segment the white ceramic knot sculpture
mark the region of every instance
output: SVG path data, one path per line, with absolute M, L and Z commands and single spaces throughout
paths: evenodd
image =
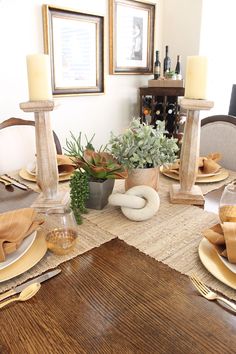
M 124 193 L 125 194 L 119 193 L 115 193 L 110 195 L 109 200 L 109 204 L 116 206 L 120 206 L 123 213 L 128 219 L 135 221 L 142 221 L 146 220 L 150 218 L 158 211 L 160 204 L 160 199 L 158 194 L 153 188 L 143 185 L 133 187 Z

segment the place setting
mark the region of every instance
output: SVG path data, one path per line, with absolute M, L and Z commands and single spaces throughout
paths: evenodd
M 220 222 L 202 231 L 202 235 L 204 236 L 199 245 L 199 256 L 203 264 L 209 272 L 222 282 L 234 289 L 236 289 L 236 182 L 234 181 L 226 186 L 221 198 L 219 208 L 219 218 Z
M 220 200 L 219 211 L 219 222 L 201 231 L 202 236 L 203 236 L 198 246 L 198 255 L 200 260 L 206 271 L 214 277 L 207 282 L 211 289 L 209 289 L 195 274 L 191 274 L 190 278 L 194 285 L 201 294 L 209 300 L 217 300 L 225 302 L 227 307 L 236 312 L 236 304 L 218 295 L 218 291 L 229 298 L 236 300 L 234 292 L 236 288 L 236 183 L 235 181 L 228 184 L 225 188 Z M 215 279 L 226 286 L 218 285 L 213 279 Z M 202 272 L 201 277 L 206 279 L 206 276 Z M 216 294 L 212 289 L 217 290 Z
M 201 183 L 199 184 L 208 183 L 212 183 L 222 181 L 229 177 L 229 172 L 225 169 L 218 163 L 222 158 L 220 153 L 215 152 L 208 155 L 204 157 L 198 157 L 198 170 L 195 183 Z M 175 180 L 181 180 L 179 175 L 180 171 L 180 160 L 178 159 L 172 164 L 165 166 L 161 166 L 160 171 L 163 175 Z
M 40 214 L 33 208 L 24 208 L 10 211 L 0 214 L 0 288 L 1 292 L 7 290 L 7 292 L 0 294 L 0 301 L 25 289 L 27 285 L 39 283 L 52 277 L 60 273 L 60 269 L 50 270 L 65 260 L 62 256 L 66 255 L 70 257 L 71 252 L 76 248 L 78 232 L 77 227 L 72 211 L 68 207 L 64 208 L 49 209 L 45 215 Z M 37 264 L 41 264 L 36 272 L 31 272 Z M 57 258 L 56 261 L 49 263 L 52 257 Z M 21 281 L 20 276 L 25 275 Z
M 35 200 L 38 196 L 38 193 L 29 186 L 22 182 L 18 179 L 7 174 L 5 174 L 0 176 L 0 214 L 14 209 L 18 209 L 30 206 Z
M 56 158 L 58 171 L 58 176 L 59 182 L 68 181 L 75 170 L 76 166 L 73 162 L 69 156 L 56 154 Z M 19 172 L 19 176 L 26 181 L 35 182 L 37 181 L 37 164 L 36 160 L 27 165 L 26 168 L 22 168 Z
M 4 174 L 0 176 L 0 212 L 6 212 L 15 209 L 27 207 L 31 206 L 36 200 L 39 196 L 40 187 L 37 184 L 37 164 L 35 160 L 29 163 L 28 163 L 26 167 L 22 168 L 17 172 L 9 172 L 9 174 Z M 58 172 L 58 182 L 68 182 L 73 174 L 76 168 L 76 166 L 73 162 L 69 156 L 63 155 L 56 155 L 57 166 Z

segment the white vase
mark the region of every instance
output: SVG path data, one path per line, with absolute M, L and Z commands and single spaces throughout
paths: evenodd
M 149 186 L 153 188 L 157 191 L 159 187 L 159 169 L 160 168 L 157 167 L 153 168 L 142 168 L 144 169 L 139 168 L 131 170 L 128 173 L 128 177 L 125 181 L 125 190 L 127 190 L 135 186 L 140 185 L 145 185 Z

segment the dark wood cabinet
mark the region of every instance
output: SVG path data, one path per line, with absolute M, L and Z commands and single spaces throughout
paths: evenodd
M 180 110 L 178 102 L 178 96 L 184 96 L 184 87 L 140 87 L 140 116 L 142 121 L 155 126 L 158 120 L 165 121 L 165 126 L 167 131 L 169 132 L 170 136 L 175 135 L 178 133 L 179 112 Z

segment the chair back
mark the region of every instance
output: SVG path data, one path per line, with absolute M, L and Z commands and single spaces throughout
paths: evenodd
M 35 122 L 30 120 L 26 120 L 18 118 L 10 118 L 0 123 L 0 174 L 6 173 L 12 170 L 16 170 L 22 168 L 26 168 L 28 163 L 32 163 L 35 158 L 36 152 L 35 135 L 33 127 L 35 126 Z M 53 135 L 57 154 L 62 154 L 62 150 L 60 142 L 55 132 L 53 130 Z
M 235 116 L 236 116 L 236 85 L 234 85 L 236 84 L 232 85 L 231 97 L 230 99 L 229 110 L 228 115 Z
M 201 124 L 200 152 L 200 156 L 205 156 L 212 152 L 218 152 L 222 153 L 222 159 L 220 163 L 224 168 L 236 171 L 236 117 L 231 116 L 227 115 L 215 115 L 202 119 Z

